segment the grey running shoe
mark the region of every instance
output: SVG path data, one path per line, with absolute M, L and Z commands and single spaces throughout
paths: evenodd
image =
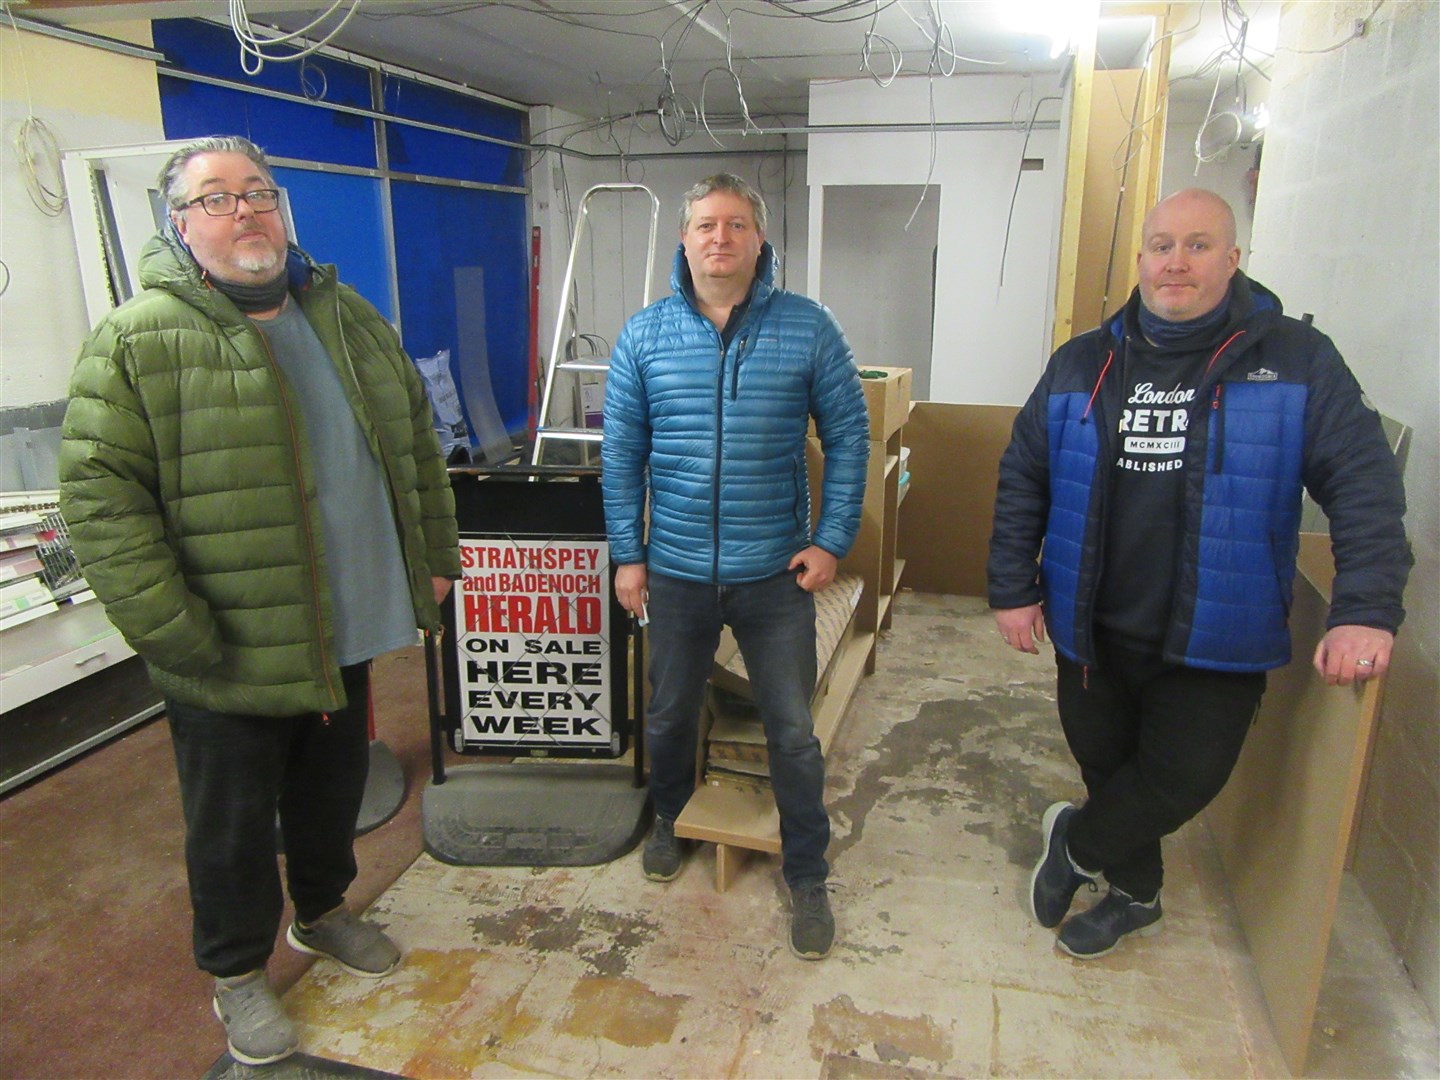
M 301 952 L 334 960 L 351 973 L 363 977 L 376 978 L 386 975 L 398 966 L 401 956 L 399 948 L 374 924 L 360 920 L 343 904 L 307 927 L 297 919 L 288 928 L 286 938 L 291 947 Z
M 1031 875 L 1030 898 L 1032 913 L 1040 925 L 1049 928 L 1059 925 L 1069 910 L 1075 893 L 1084 883 L 1097 890 L 1093 875 L 1082 874 L 1075 869 L 1068 854 L 1066 843 L 1069 825 L 1078 808 L 1067 802 L 1057 802 L 1048 808 L 1043 819 L 1042 830 L 1045 840 L 1042 854 Z
M 656 815 L 651 833 L 644 846 L 642 861 L 643 871 L 647 879 L 667 883 L 679 875 L 682 864 L 682 851 L 681 842 L 674 834 L 674 820 Z
M 1147 936 L 1160 932 L 1163 913 L 1159 896 L 1147 904 L 1140 902 L 1112 885 L 1103 899 L 1093 907 L 1069 920 L 1061 930 L 1058 940 L 1059 947 L 1072 956 L 1083 959 L 1102 957 L 1114 950 L 1125 936 L 1131 933 Z
M 262 1065 L 278 1061 L 292 1055 L 298 1047 L 298 1034 L 265 976 L 264 969 L 239 976 L 216 979 L 212 1004 L 216 1015 L 225 1026 L 229 1052 L 235 1060 L 247 1065 Z
M 835 922 L 829 902 L 826 883 L 822 881 L 797 886 L 791 891 L 792 913 L 790 946 L 795 955 L 805 960 L 821 960 L 830 952 L 835 934 Z

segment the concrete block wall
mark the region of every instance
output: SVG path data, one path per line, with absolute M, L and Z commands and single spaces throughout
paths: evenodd
M 1406 0 L 1376 5 L 1367 1 L 1286 5 L 1282 18 L 1253 226 L 1249 272 L 1279 293 L 1290 315 L 1313 312 L 1318 326 L 1332 337 L 1376 407 L 1414 429 L 1407 467 L 1407 529 L 1417 558 L 1406 599 L 1408 620 L 1397 642 L 1363 805 L 1354 870 L 1433 1015 L 1440 1017 L 1440 701 L 1436 664 L 1440 656 L 1440 494 L 1434 479 L 1440 472 L 1440 142 L 1440 3 Z M 1357 20 L 1368 20 L 1364 34 L 1352 40 Z

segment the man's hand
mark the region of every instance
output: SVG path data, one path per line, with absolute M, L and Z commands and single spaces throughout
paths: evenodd
M 995 618 L 1000 635 L 1006 644 L 1019 651 L 1038 655 L 1037 643 L 1045 640 L 1045 623 L 1041 605 L 1034 604 L 1014 609 L 995 609 Z
M 615 590 L 617 598 L 624 609 L 638 618 L 643 616 L 648 598 L 648 573 L 645 563 L 623 564 L 617 566 L 615 573 Z
M 432 586 L 434 598 L 437 605 L 442 605 L 449 594 L 453 585 L 452 579 L 441 577 L 432 577 Z
M 1358 625 L 1340 625 L 1330 629 L 1318 645 L 1313 658 L 1314 667 L 1329 685 L 1348 685 L 1353 681 L 1361 681 L 1382 674 L 1387 670 L 1394 641 L 1393 634 L 1376 628 Z
M 793 571 L 799 567 L 803 567 L 796 579 L 799 586 L 806 591 L 813 593 L 821 591 L 833 581 L 838 567 L 838 560 L 834 555 L 822 548 L 813 545 L 796 554 L 790 561 L 788 569 Z

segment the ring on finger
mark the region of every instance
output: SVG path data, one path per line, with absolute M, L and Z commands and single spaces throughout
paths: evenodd
M 1374 661 L 1370 659 L 1360 659 L 1356 661 L 1356 666 L 1363 667 L 1374 667 Z

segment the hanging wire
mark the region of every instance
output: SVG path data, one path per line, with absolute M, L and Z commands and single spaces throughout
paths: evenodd
M 1004 284 L 1004 272 L 1015 207 L 1021 178 L 1024 172 L 1023 165 L 1028 144 L 1041 106 L 1047 102 L 1054 101 L 1063 102 L 1064 98 L 1060 95 L 1050 95 L 1039 98 L 1035 103 L 1029 121 L 1026 126 L 1020 154 L 1020 163 L 1017 167 L 1015 180 L 1007 216 L 997 286 L 997 294 Z
M 934 73 L 927 78 L 929 110 L 929 161 L 925 181 L 919 198 L 903 230 L 908 232 L 927 196 L 933 176 L 937 156 L 938 136 L 935 103 L 935 92 Z
M 259 74 L 266 61 L 279 63 L 299 61 L 311 55 L 334 39 L 347 24 L 359 8 L 360 0 L 348 0 L 349 6 L 335 26 L 319 40 L 290 52 L 274 52 L 273 46 L 286 45 L 306 36 L 323 24 L 345 5 L 347 0 L 332 0 L 327 9 L 301 29 L 287 33 L 267 32 L 262 36 L 256 32 L 250 21 L 245 0 L 229 0 L 229 13 L 232 32 L 240 46 L 240 66 L 245 73 L 252 76 Z
M 311 60 L 307 57 L 300 60 L 299 79 L 301 90 L 306 99 L 312 101 L 324 101 L 328 93 L 328 77 L 324 69 L 317 64 L 312 64 Z M 309 78 L 312 73 L 320 78 L 318 89 L 313 89 Z
M 16 52 L 19 57 L 27 104 L 27 114 L 17 127 L 14 144 L 28 195 L 36 207 L 46 216 L 57 217 L 65 211 L 68 201 L 60 160 L 58 141 L 51 126 L 34 114 L 33 99 L 23 44 L 11 5 L 7 3 L 4 7 L 16 39 Z M 8 287 L 9 275 L 7 269 L 6 282 Z
M 931 66 L 935 65 L 938 54 L 948 55 L 950 62 L 950 69 L 940 73 L 948 77 L 954 73 L 959 61 L 988 66 L 1005 66 L 1007 61 L 985 60 L 960 54 L 954 50 L 953 36 L 940 11 L 939 5 L 942 0 L 927 0 L 926 12 L 930 17 L 934 29 L 927 27 L 906 8 L 902 7 L 902 11 L 921 32 L 932 45 L 931 58 Z M 950 42 L 949 46 L 944 45 L 945 40 Z
M 728 74 L 733 82 L 740 103 L 742 120 L 742 137 L 748 136 L 752 130 L 758 134 L 765 134 L 752 120 L 741 80 L 733 65 L 733 38 L 730 17 L 726 14 L 726 65 L 725 69 L 713 68 L 707 71 L 702 79 L 699 112 L 700 119 L 707 133 L 714 144 L 723 150 L 727 148 L 715 135 L 710 126 L 706 104 L 706 92 L 710 76 L 717 73 Z
M 903 64 L 903 53 L 899 47 L 892 39 L 875 33 L 879 13 L 881 9 L 879 0 L 876 0 L 876 6 L 862 43 L 860 71 L 869 75 L 881 88 L 889 87 L 901 71 Z M 886 50 L 891 66 L 891 74 L 882 78 L 871 66 L 872 48 L 876 42 Z

